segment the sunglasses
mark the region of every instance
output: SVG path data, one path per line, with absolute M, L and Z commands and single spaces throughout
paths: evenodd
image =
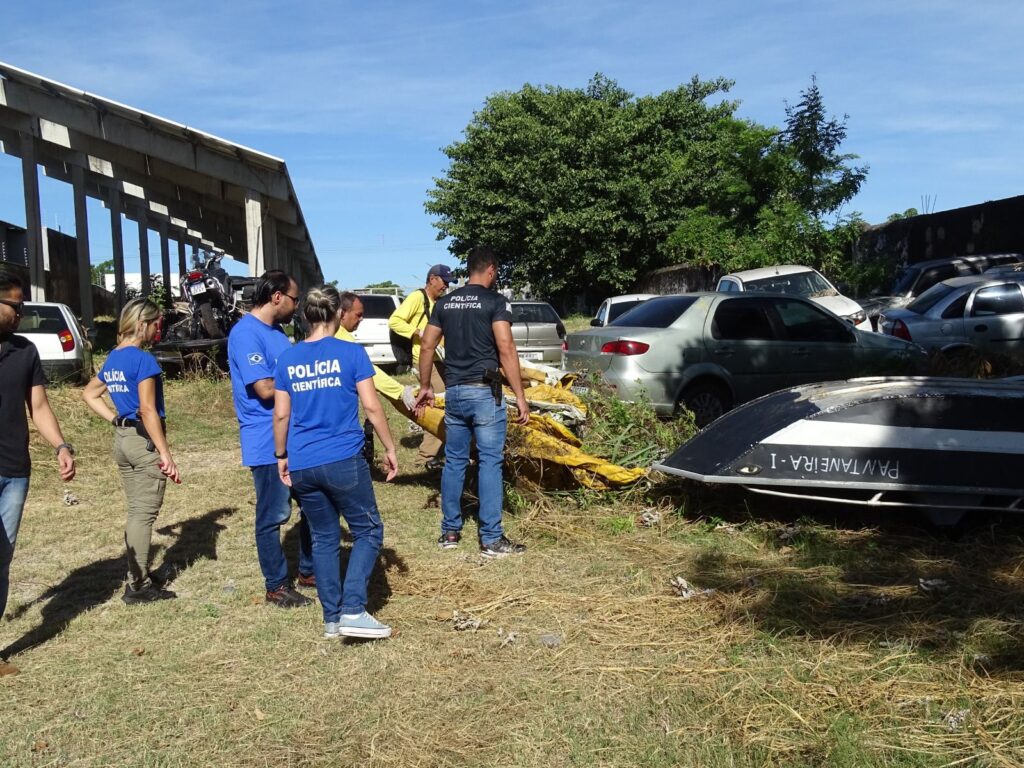
M 21 315 L 23 311 L 25 301 L 16 302 L 9 300 L 4 299 L 0 299 L 0 304 L 2 304 L 11 307 L 14 311 L 16 315 Z

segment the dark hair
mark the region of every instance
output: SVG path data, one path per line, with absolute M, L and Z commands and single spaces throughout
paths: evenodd
M 312 288 L 307 292 L 304 303 L 303 310 L 304 317 L 310 326 L 327 323 L 337 315 L 341 305 L 340 295 L 336 288 L 329 285 Z
M 280 292 L 286 295 L 293 280 L 284 270 L 269 270 L 259 277 L 255 287 L 253 297 L 253 307 L 261 307 L 270 302 L 274 294 Z
M 471 250 L 467 258 L 467 268 L 470 275 L 478 274 L 493 265 L 497 269 L 500 265 L 500 260 L 497 254 L 490 247 L 480 246 Z
M 356 301 L 360 301 L 359 296 L 353 292 L 347 291 L 339 294 L 341 312 L 346 312 L 350 311 L 354 305 Z
M 24 289 L 23 283 L 20 278 L 6 271 L 0 271 L 0 292 L 5 294 L 14 289 Z

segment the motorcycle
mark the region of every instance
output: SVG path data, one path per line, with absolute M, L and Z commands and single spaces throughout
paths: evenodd
M 231 276 L 219 265 L 225 254 L 203 252 L 202 256 L 197 256 L 192 270 L 182 275 L 179 280 L 181 301 L 189 306 L 183 321 L 175 324 L 179 330 L 178 335 L 193 339 L 224 339 L 233 324 L 251 309 L 256 278 Z

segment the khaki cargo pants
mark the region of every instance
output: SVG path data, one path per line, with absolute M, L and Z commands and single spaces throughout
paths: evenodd
M 153 525 L 163 501 L 166 484 L 166 477 L 159 468 L 159 453 L 147 449 L 148 441 L 137 434 L 133 427 L 117 427 L 115 435 L 113 449 L 114 458 L 122 477 L 127 503 L 125 530 L 125 539 L 128 567 L 128 580 L 134 590 L 146 585 L 148 578 L 149 555 Z

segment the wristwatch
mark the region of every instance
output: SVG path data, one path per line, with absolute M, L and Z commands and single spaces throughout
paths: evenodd
M 65 442 L 63 442 L 55 448 L 55 454 L 58 455 L 62 449 L 67 449 L 71 456 L 74 457 L 75 455 L 75 450 L 72 444 Z

